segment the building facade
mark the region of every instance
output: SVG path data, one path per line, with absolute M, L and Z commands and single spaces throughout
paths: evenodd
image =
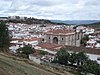
M 81 33 L 76 33 L 75 31 L 66 29 L 54 29 L 56 30 L 51 30 L 45 33 L 45 42 L 54 43 L 62 45 L 66 45 L 75 46 L 80 46 L 80 42 L 83 36 L 83 34 Z

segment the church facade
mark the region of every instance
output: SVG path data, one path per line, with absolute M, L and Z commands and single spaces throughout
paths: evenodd
M 61 45 L 65 45 L 74 46 L 80 46 L 80 42 L 83 36 L 83 34 L 79 32 L 80 33 L 76 33 L 74 30 L 62 29 L 54 29 L 56 30 L 51 30 L 45 33 L 45 42 L 54 43 Z

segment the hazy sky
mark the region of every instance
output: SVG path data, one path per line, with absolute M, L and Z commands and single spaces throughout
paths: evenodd
M 97 20 L 99 19 L 100 21 L 100 0 L 0 0 L 0 16 L 14 16 L 14 15 L 34 17 L 37 18 L 50 19 L 65 20 Z

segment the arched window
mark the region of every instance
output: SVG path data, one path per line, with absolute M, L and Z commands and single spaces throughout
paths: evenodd
M 42 39 L 42 42 L 44 42 L 44 39 Z
M 53 43 L 58 44 L 58 38 L 56 37 L 53 38 Z
M 63 41 L 63 38 L 62 39 Z

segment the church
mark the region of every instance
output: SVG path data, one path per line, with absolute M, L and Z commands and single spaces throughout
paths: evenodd
M 84 35 L 80 32 L 75 32 L 75 30 L 71 29 L 72 30 L 64 28 L 62 29 L 55 29 L 49 30 L 49 31 L 45 33 L 45 42 L 59 44 L 59 45 L 63 45 L 76 46 L 80 46 L 80 42 L 83 36 Z

